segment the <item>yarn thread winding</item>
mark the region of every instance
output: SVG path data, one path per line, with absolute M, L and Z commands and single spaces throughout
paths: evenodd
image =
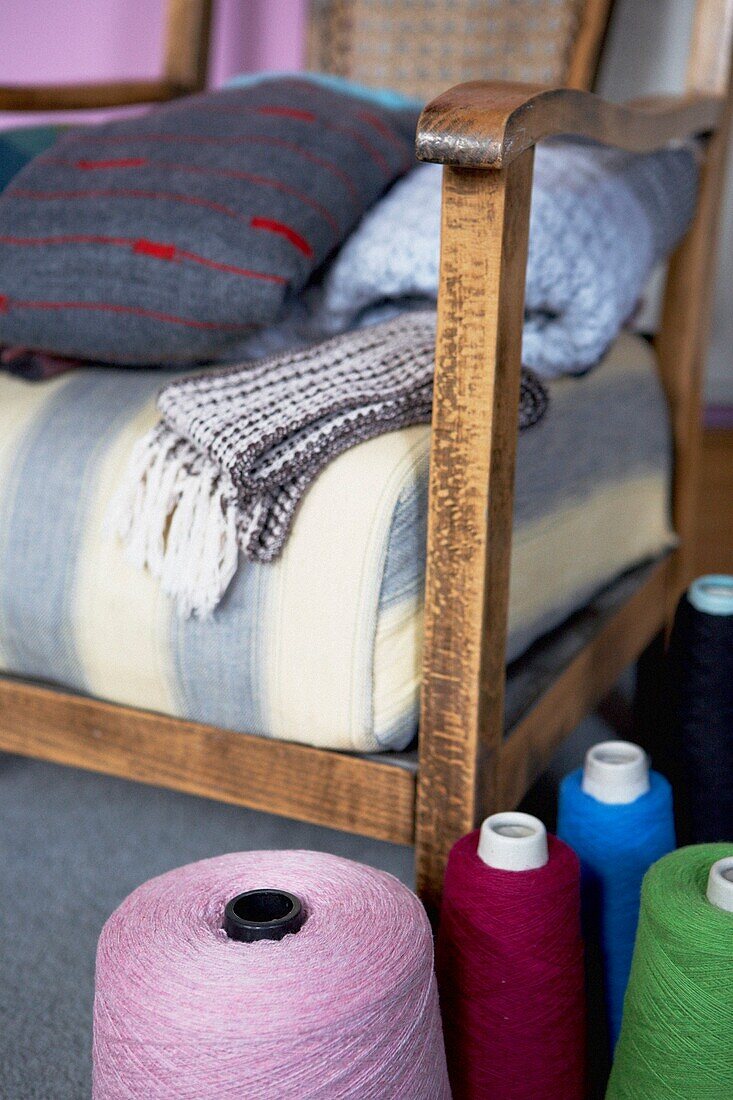
M 584 1093 L 584 995 L 583 948 L 580 932 L 580 872 L 577 857 L 563 842 L 548 834 L 549 860 L 545 866 L 525 871 L 498 870 L 483 863 L 477 853 L 478 831 L 459 840 L 451 850 L 446 874 L 437 951 L 437 968 L 453 1100 L 582 1100 Z
M 560 786 L 557 830 L 559 835 L 579 856 L 581 863 L 581 885 L 584 936 L 588 945 L 598 945 L 602 957 L 605 982 L 605 996 L 611 1050 L 620 1034 L 624 996 L 631 966 L 638 920 L 642 880 L 650 865 L 675 847 L 671 786 L 664 777 L 652 770 L 649 775 L 650 789 L 631 803 L 610 804 L 599 801 L 582 790 L 582 768 L 565 776 Z
M 669 677 L 675 717 L 674 730 L 680 761 L 680 793 L 686 810 L 687 826 L 684 837 L 695 843 L 718 842 L 733 838 L 733 658 L 733 577 L 720 575 L 699 578 L 681 599 L 676 612 L 669 653 Z
M 210 1100 L 246 1096 L 264 1100 L 293 1096 L 323 1100 L 450 1100 L 433 966 L 433 946 L 429 922 L 417 897 L 391 875 L 335 856 L 305 851 L 257 851 L 226 855 L 185 866 L 147 882 L 132 893 L 107 920 L 98 944 L 94 1009 L 93 1100 Z M 290 891 L 301 899 L 307 916 L 299 931 L 280 940 L 245 943 L 228 938 L 221 926 L 226 903 L 241 892 L 265 887 Z
M 733 915 L 715 907 L 705 897 L 710 866 L 719 859 L 733 854 L 733 842 L 685 847 L 662 858 L 647 872 L 643 884 L 639 924 L 631 974 L 625 1000 L 623 1024 L 605 1100 L 679 1100 L 721 1100 L 733 1096 L 733 1061 L 730 1056 L 733 1031 Z

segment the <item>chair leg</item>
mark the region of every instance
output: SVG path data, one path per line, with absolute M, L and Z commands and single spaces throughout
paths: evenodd
M 433 926 L 437 930 L 439 917 L 443 883 L 447 854 L 439 839 L 418 834 L 415 846 L 415 885 L 416 893 L 423 903 Z
M 415 876 L 416 890 L 435 928 L 439 917 L 444 875 L 449 852 L 454 842 L 473 828 L 475 809 L 475 795 L 473 787 L 473 777 L 462 769 L 456 769 L 454 761 L 442 760 L 427 773 L 419 775 L 416 814 L 415 853 Z
M 446 861 L 452 843 L 471 829 L 497 799 L 498 757 L 502 742 L 514 469 L 521 360 L 521 339 L 533 157 L 528 150 L 502 170 L 444 169 L 440 281 L 430 465 L 430 480 L 416 833 L 417 888 L 429 912 L 437 913 Z
M 415 871 L 416 889 L 435 927 L 439 915 L 445 869 L 450 851 L 454 843 L 477 826 L 483 818 L 501 808 L 496 805 L 499 755 L 480 745 L 477 753 L 463 756 L 449 745 L 444 755 L 433 753 L 418 776 L 415 841 Z

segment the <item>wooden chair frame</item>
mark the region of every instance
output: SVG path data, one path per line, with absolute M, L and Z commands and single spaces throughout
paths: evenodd
M 139 104 L 163 102 L 202 90 L 206 85 L 213 0 L 166 0 L 165 44 L 163 74 L 159 79 L 75 84 L 23 86 L 0 86 L 0 111 L 60 111 L 109 108 Z
M 0 680 L 0 749 L 155 784 L 416 847 L 417 888 L 430 909 L 439 899 L 445 860 L 451 844 L 490 811 L 515 806 L 565 737 L 666 625 L 691 568 L 691 541 L 699 443 L 700 386 L 708 333 L 717 221 L 731 113 L 731 55 L 733 0 L 698 0 L 685 96 L 619 107 L 583 91 L 485 83 L 461 85 L 435 99 L 423 112 L 417 135 L 418 157 L 444 164 L 441 267 L 431 462 L 421 725 L 417 765 L 406 755 L 356 756 L 243 734 L 107 703 L 6 677 Z M 681 548 L 653 568 L 628 599 L 596 623 L 588 641 L 505 736 L 504 719 L 506 633 L 523 302 L 534 144 L 554 134 L 576 134 L 639 152 L 691 134 L 708 134 L 697 216 L 671 261 L 656 352 L 672 415 L 675 448 L 674 515 Z M 168 63 L 162 82 L 28 91 L 0 87 L 0 109 L 62 109 L 165 99 L 203 86 L 210 4 L 202 0 L 170 0 Z M 591 80 L 610 0 L 589 0 L 583 29 L 585 54 L 570 65 L 578 85 Z

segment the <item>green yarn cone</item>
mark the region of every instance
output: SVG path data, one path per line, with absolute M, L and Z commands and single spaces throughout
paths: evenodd
M 684 847 L 660 859 L 647 873 L 643 882 L 640 915 L 629 984 L 625 996 L 623 1022 L 605 1100 L 731 1100 L 733 1096 L 733 916 L 708 903 L 706 893 L 709 870 L 714 861 L 733 854 L 733 842 Z

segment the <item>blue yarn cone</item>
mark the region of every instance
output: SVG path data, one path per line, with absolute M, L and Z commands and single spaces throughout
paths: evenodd
M 560 786 L 557 835 L 572 847 L 580 858 L 584 932 L 587 942 L 599 943 L 604 965 L 606 1003 L 612 1051 L 620 1033 L 624 997 L 630 970 L 638 919 L 642 878 L 651 864 L 675 848 L 671 786 L 664 777 L 652 770 L 649 791 L 627 805 L 602 803 L 582 790 L 582 770 L 578 769 L 564 778 Z

